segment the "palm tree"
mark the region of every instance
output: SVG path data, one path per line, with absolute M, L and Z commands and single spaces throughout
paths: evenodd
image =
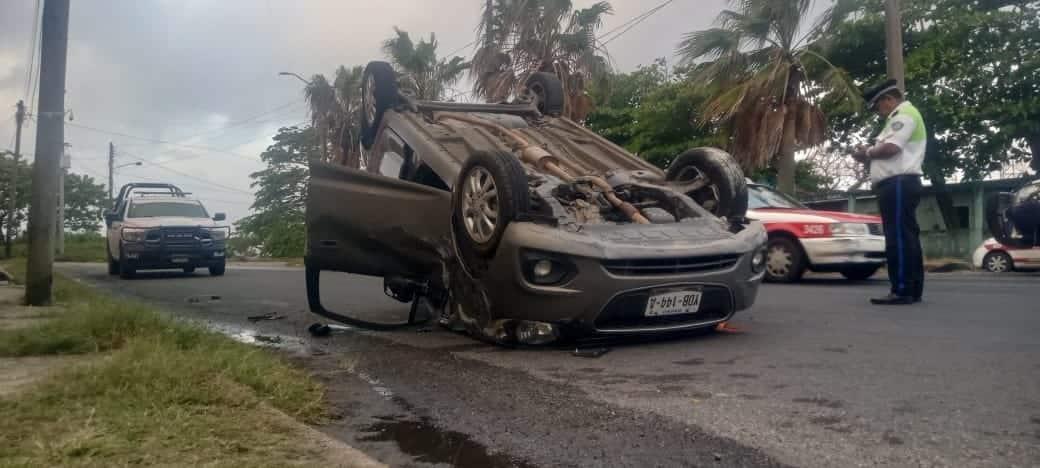
M 574 10 L 570 0 L 487 0 L 478 30 L 480 46 L 475 53 L 471 73 L 475 81 L 474 92 L 489 102 L 499 102 L 517 94 L 528 78 L 536 72 L 551 72 L 561 79 L 565 92 L 564 115 L 576 120 L 582 120 L 591 110 L 591 100 L 584 92 L 589 81 L 605 79 L 611 68 L 594 33 L 601 26 L 603 17 L 613 11 L 609 2 L 602 1 L 584 9 Z
M 312 124 L 316 131 L 323 160 L 335 160 L 356 167 L 358 163 L 360 130 L 359 116 L 360 102 L 360 84 L 363 71 L 363 67 L 352 67 L 350 70 L 341 65 L 336 71 L 334 80 L 331 84 L 323 74 L 314 74 L 304 89 L 304 94 L 310 108 Z M 332 158 L 329 157 L 329 147 L 332 147 Z
M 725 10 L 717 17 L 717 27 L 687 34 L 677 48 L 683 62 L 696 68 L 694 76 L 713 96 L 701 109 L 700 122 L 705 125 L 727 125 L 731 133 L 731 151 L 747 170 L 765 167 L 775 158 L 778 175 L 778 189 L 794 194 L 795 151 L 821 144 L 825 139 L 826 117 L 817 104 L 824 97 L 851 104 L 858 101 L 858 91 L 846 74 L 832 65 L 815 50 L 814 41 L 820 39 L 829 14 L 838 14 L 831 9 L 814 27 L 804 28 L 803 22 L 813 0 L 731 0 L 737 10 Z
M 445 98 L 445 91 L 458 82 L 462 73 L 471 65 L 462 57 L 453 57 L 448 60 L 438 60 L 436 50 L 438 45 L 435 35 L 431 34 L 429 41 L 421 39 L 418 43 L 414 43 L 407 32 L 395 27 L 396 36 L 383 42 L 383 51 L 391 61 L 400 76 L 400 82 L 402 86 L 413 91 L 418 100 L 439 100 Z

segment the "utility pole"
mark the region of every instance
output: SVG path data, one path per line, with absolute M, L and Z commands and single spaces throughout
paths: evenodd
M 38 104 L 36 108 L 38 121 L 35 150 L 36 154 L 34 166 L 29 225 L 29 253 L 26 278 L 26 304 L 32 306 L 46 306 L 52 303 L 54 249 L 52 244 L 56 214 L 58 176 L 64 144 L 64 104 L 69 14 L 69 0 L 48 0 L 44 3 L 41 36 L 41 48 Z
M 114 170 L 114 160 L 115 154 L 114 145 L 111 141 L 109 144 L 108 163 L 108 193 L 109 205 L 113 205 Z
M 59 256 L 64 254 L 64 231 L 65 209 L 65 181 L 68 170 L 71 166 L 70 144 L 64 142 L 59 175 L 58 192 L 57 221 L 55 225 L 55 254 Z
M 19 100 L 16 106 L 16 127 L 15 144 L 13 158 L 13 164 L 10 176 L 10 183 L 8 189 L 8 209 L 7 214 L 5 240 L 5 257 L 9 259 L 12 255 L 12 244 L 14 240 L 15 231 L 14 227 L 15 211 L 17 207 L 16 199 L 17 195 L 18 174 L 20 155 L 21 131 L 25 116 L 25 108 L 23 100 Z
M 885 5 L 886 27 L 887 71 L 889 79 L 896 79 L 900 90 L 905 92 L 902 29 L 901 21 L 900 0 L 885 0 Z

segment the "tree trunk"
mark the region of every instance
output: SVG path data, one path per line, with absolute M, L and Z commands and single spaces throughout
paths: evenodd
M 784 116 L 783 131 L 777 164 L 777 189 L 792 196 L 796 195 L 795 182 L 795 172 L 796 166 L 795 157 L 797 130 L 797 117 L 796 112 L 800 86 L 804 76 L 801 68 L 797 65 L 791 65 L 784 97 Z

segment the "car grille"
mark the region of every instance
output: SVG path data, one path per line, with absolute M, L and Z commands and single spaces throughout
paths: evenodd
M 197 247 L 203 242 L 210 238 L 209 233 L 204 230 L 193 228 L 163 228 L 159 230 L 157 237 L 162 241 L 163 246 L 170 250 L 187 249 L 192 249 Z
M 869 223 L 867 224 L 870 235 L 882 236 L 884 235 L 883 231 L 883 227 L 881 223 Z
M 636 276 L 676 274 L 708 271 L 726 269 L 734 265 L 739 259 L 739 254 L 727 254 L 707 256 L 662 258 L 658 259 L 639 259 L 607 260 L 603 261 L 604 267 L 612 274 L 620 276 Z
M 595 321 L 595 325 L 598 330 L 606 330 L 613 329 L 620 330 L 638 328 L 678 326 L 691 324 L 716 322 L 726 319 L 730 314 L 733 307 L 731 294 L 727 288 L 720 286 L 702 286 L 701 306 L 697 312 L 690 314 L 680 314 L 667 316 L 645 317 L 644 312 L 649 297 L 654 290 L 642 290 L 622 294 L 614 298 L 602 311 Z

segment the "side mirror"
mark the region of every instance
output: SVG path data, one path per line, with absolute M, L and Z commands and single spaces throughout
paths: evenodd
M 106 225 L 111 226 L 112 223 L 119 220 L 120 219 L 118 213 L 114 212 L 106 212 L 104 215 L 104 220 L 105 218 Z
M 226 214 L 224 213 L 215 213 L 212 219 L 215 221 L 222 221 L 226 220 Z

